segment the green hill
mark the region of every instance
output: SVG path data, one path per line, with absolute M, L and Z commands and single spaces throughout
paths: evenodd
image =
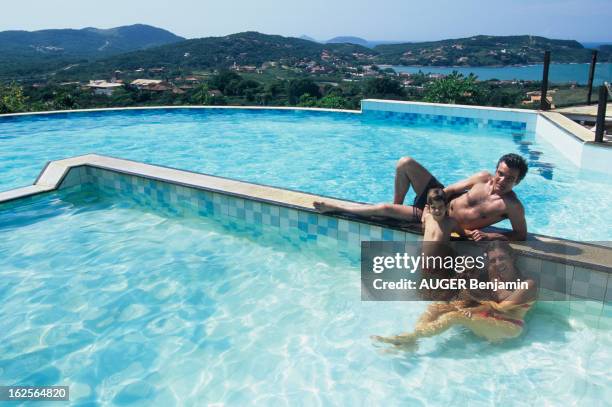
M 544 51 L 551 50 L 551 60 L 556 63 L 583 62 L 589 62 L 591 52 L 576 41 L 570 40 L 559 40 L 527 35 L 517 36 L 480 36 L 466 38 L 427 42 L 385 45 L 378 45 L 374 49 L 378 54 L 377 61 L 381 63 L 401 65 L 454 66 L 458 65 L 471 66 L 484 66 L 541 63 L 543 59 Z M 610 53 L 603 53 L 601 61 L 610 59 Z
M 76 72 L 86 71 L 96 73 L 108 72 L 115 69 L 126 70 L 161 67 L 172 69 L 180 68 L 187 69 L 228 68 L 234 64 L 259 66 L 268 61 L 274 61 L 283 64 L 295 64 L 302 60 L 307 60 L 319 62 L 352 61 L 356 59 L 353 53 L 375 54 L 369 49 L 362 46 L 351 44 L 321 44 L 297 38 L 263 34 L 256 32 L 246 32 L 220 37 L 211 37 L 187 40 L 169 45 L 127 53 L 103 59 L 77 68 Z
M 604 44 L 606 45 L 601 45 L 599 46 L 599 50 L 602 52 L 612 53 L 612 44 Z
M 35 31 L 6 31 L 0 32 L 0 76 L 4 77 L 10 74 L 18 76 L 47 71 L 51 69 L 57 69 L 68 65 L 136 50 L 177 42 L 185 39 L 165 30 L 147 25 L 137 24 L 108 29 L 86 28 L 77 30 L 73 29 L 55 29 Z
M 382 64 L 436 66 L 488 66 L 541 63 L 545 50 L 552 50 L 552 63 L 589 62 L 591 51 L 575 41 L 550 39 L 534 36 L 484 36 L 415 43 L 393 44 L 380 44 L 372 49 L 358 44 L 344 43 L 319 43 L 303 39 L 251 32 L 238 33 L 226 36 L 184 40 L 169 32 L 148 26 L 137 25 L 105 30 L 90 28 L 79 30 L 47 30 L 30 33 L 11 31 L 0 33 L 0 82 L 18 79 L 43 80 L 53 77 L 59 80 L 83 80 L 98 77 L 107 77 L 116 70 L 131 71 L 139 69 L 163 68 L 167 71 L 181 72 L 226 68 L 235 64 L 260 67 L 263 63 L 270 61 L 289 66 L 304 73 L 315 63 L 329 68 L 348 67 L 355 69 L 361 65 Z M 598 60 L 601 62 L 612 61 L 612 50 L 602 46 Z

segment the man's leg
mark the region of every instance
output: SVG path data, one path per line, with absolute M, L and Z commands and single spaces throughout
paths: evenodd
M 331 202 L 321 201 L 313 201 L 313 206 L 322 213 L 338 211 L 350 213 L 365 216 L 374 216 L 385 217 L 407 221 L 413 220 L 413 209 L 411 206 L 407 206 L 394 204 L 376 204 L 372 205 L 366 204 L 348 204 L 338 205 Z
M 406 195 L 411 185 L 418 196 L 423 191 L 432 177 L 431 173 L 415 160 L 410 157 L 403 157 L 397 163 L 395 180 L 394 201 L 395 204 L 403 204 Z

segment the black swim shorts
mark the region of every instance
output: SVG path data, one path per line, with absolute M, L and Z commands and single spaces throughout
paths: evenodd
M 426 205 L 427 201 L 427 196 L 429 191 L 434 188 L 444 188 L 444 185 L 439 182 L 434 176 L 432 176 L 422 192 L 415 197 L 413 205 L 416 208 L 423 210 Z

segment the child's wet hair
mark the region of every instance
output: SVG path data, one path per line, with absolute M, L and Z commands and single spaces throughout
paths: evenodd
M 446 193 L 445 195 L 443 188 L 433 188 L 428 191 L 427 196 L 427 204 L 430 205 L 435 202 L 440 202 L 444 204 L 445 206 L 448 202 L 447 201 Z

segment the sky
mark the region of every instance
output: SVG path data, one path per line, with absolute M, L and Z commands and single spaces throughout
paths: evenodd
M 90 26 L 104 28 L 140 23 L 157 26 L 187 38 L 222 36 L 238 32 L 251 31 L 297 37 L 304 35 L 323 40 L 342 35 L 358 36 L 369 40 L 418 41 L 465 37 L 478 34 L 495 35 L 539 35 L 551 38 L 579 40 L 583 42 L 612 41 L 612 0 L 377 0 L 373 1 L 351 0 L 176 0 L 169 1 L 155 0 L 21 0 L 17 1 L 1 0 L 0 30 L 34 30 L 52 28 L 81 28 Z

